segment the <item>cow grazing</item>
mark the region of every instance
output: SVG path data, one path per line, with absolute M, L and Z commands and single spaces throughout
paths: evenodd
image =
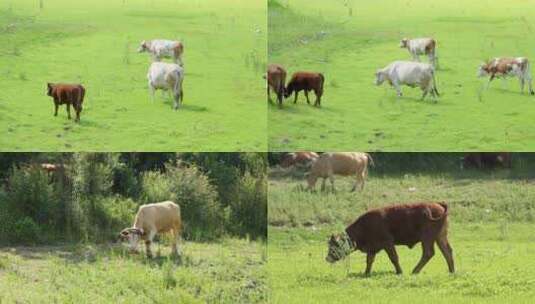
M 118 237 L 129 242 L 129 247 L 132 252 L 137 252 L 137 247 L 140 240 L 145 241 L 146 249 L 146 253 L 148 257 L 152 257 L 151 244 L 156 234 L 170 232 L 172 235 L 172 254 L 177 255 L 179 254 L 177 243 L 180 237 L 182 226 L 181 214 L 180 207 L 173 202 L 169 201 L 150 204 L 140 206 L 134 221 L 133 227 L 123 229 Z
M 399 263 L 395 245 L 405 245 L 412 249 L 418 243 L 422 243 L 423 254 L 419 262 L 413 270 L 413 274 L 419 273 L 426 264 L 434 255 L 434 244 L 437 244 L 447 262 L 450 274 L 455 272 L 452 250 L 447 237 L 448 222 L 447 224 L 448 206 L 444 202 L 432 203 L 418 203 L 406 205 L 397 205 L 371 210 L 363 214 L 354 222 L 346 228 L 344 233 L 331 236 L 328 242 L 328 254 L 326 258 L 326 262 L 333 263 L 344 258 L 353 252 L 358 250 L 367 254 L 367 263 L 365 275 L 369 276 L 375 257 L 381 250 L 385 250 L 395 268 L 396 274 L 401 274 L 402 270 Z
M 496 77 L 504 79 L 508 77 L 518 77 L 521 88 L 521 93 L 525 92 L 524 91 L 525 82 L 527 82 L 530 94 L 534 96 L 535 92 L 533 90 L 530 63 L 526 57 L 518 57 L 516 58 L 496 58 L 480 65 L 478 72 L 478 77 L 485 77 L 491 75 L 487 83 L 486 88 L 490 87 L 490 82 Z
M 279 107 L 282 107 L 282 103 L 285 90 L 285 86 L 287 73 L 285 69 L 281 66 L 277 64 L 269 64 L 267 72 L 267 82 L 268 84 L 267 89 L 268 99 L 271 100 L 270 89 L 271 89 L 276 93 L 278 101 Z
M 423 100 L 429 92 L 435 101 L 437 96 L 440 96 L 436 87 L 435 73 L 434 69 L 430 64 L 407 61 L 395 61 L 384 68 L 376 71 L 376 85 L 380 85 L 387 81 L 390 85 L 394 87 L 397 93 L 398 97 L 402 97 L 401 85 L 406 85 L 410 87 L 420 87 L 423 92 L 422 99 Z
M 317 153 L 313 152 L 291 152 L 293 153 L 288 153 L 283 156 L 280 165 L 284 168 L 288 168 L 297 165 L 302 165 L 306 166 L 315 161 L 319 156 Z
M 373 160 L 368 153 L 354 152 L 336 152 L 332 153 L 323 153 L 317 160 L 313 162 L 311 169 L 307 176 L 308 188 L 313 191 L 318 178 L 323 178 L 322 185 L 322 190 L 326 189 L 325 188 L 326 179 L 329 178 L 333 192 L 335 191 L 334 182 L 334 175 L 349 176 L 355 176 L 355 183 L 351 191 L 355 191 L 359 183 L 361 186 L 361 190 L 364 188 L 365 182 L 368 172 L 368 165 L 374 165 Z
M 179 41 L 165 40 L 149 40 L 147 41 L 142 41 L 138 50 L 138 52 L 147 52 L 151 54 L 154 61 L 161 61 L 162 58 L 172 58 L 175 64 L 179 64 L 180 66 L 184 66 L 183 62 L 182 57 L 184 51 L 184 47 L 183 43 Z
M 400 45 L 401 48 L 406 48 L 409 52 L 414 60 L 419 62 L 420 60 L 419 55 L 427 55 L 431 64 L 436 68 L 438 67 L 438 58 L 436 54 L 436 41 L 432 38 L 415 38 L 413 39 L 405 38 L 401 40 Z
M 47 83 L 47 95 L 53 98 L 55 107 L 54 117 L 58 115 L 58 109 L 60 105 L 66 104 L 68 116 L 68 119 L 71 119 L 70 106 L 72 105 L 76 113 L 76 117 L 75 121 L 78 122 L 80 121 L 80 114 L 83 108 L 82 106 L 84 99 L 86 89 L 82 85 L 78 84 L 65 84 L 59 83 L 55 84 L 51 83 Z
M 321 98 L 323 94 L 324 81 L 325 81 L 323 74 L 319 73 L 311 72 L 295 72 L 292 76 L 286 88 L 285 95 L 284 93 L 286 99 L 295 92 L 294 105 L 297 101 L 299 91 L 304 91 L 306 99 L 308 104 L 310 104 L 308 93 L 313 90 L 316 96 L 316 100 L 313 106 L 321 106 Z
M 508 152 L 500 152 L 496 153 L 492 152 L 474 152 L 472 153 L 467 153 L 463 158 L 461 164 L 461 169 L 474 167 L 479 169 L 486 168 L 491 169 L 500 166 L 504 168 L 512 168 L 512 154 Z
M 174 64 L 159 62 L 153 62 L 150 67 L 147 75 L 149 88 L 151 93 L 152 99 L 154 101 L 155 90 L 160 89 L 172 93 L 174 101 L 174 108 L 176 111 L 183 101 L 184 92 L 183 91 L 182 85 L 184 77 L 184 69 L 178 65 Z

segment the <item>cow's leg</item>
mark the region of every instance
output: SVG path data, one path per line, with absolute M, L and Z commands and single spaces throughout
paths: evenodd
M 325 191 L 326 187 L 326 178 L 324 177 L 322 177 L 322 182 L 321 191 Z
M 283 96 L 283 92 L 280 88 L 277 93 L 277 96 L 279 108 L 282 108 Z
M 535 93 L 532 86 L 532 80 L 531 75 L 528 74 L 525 78 L 527 80 L 529 92 L 531 95 L 535 95 Z
M 419 262 L 415 267 L 413 271 L 413 274 L 418 274 L 427 263 L 434 255 L 434 241 L 425 240 L 423 241 L 422 242 L 422 247 L 423 253 L 422 251 L 422 256 Z
M 455 272 L 453 256 L 453 252 L 451 247 L 446 237 L 441 237 L 441 238 L 437 240 L 437 244 L 443 255 L 448 265 L 448 268 L 450 273 L 454 273 Z
M 495 77 L 495 74 L 492 74 L 489 79 L 488 81 L 485 89 L 486 89 L 487 91 L 490 86 L 490 84 Z
M 152 102 L 156 101 L 155 100 L 155 89 L 150 80 L 149 80 L 148 84 L 149 90 L 149 94 L 150 92 Z
M 375 253 L 367 253 L 366 266 L 365 275 L 368 276 L 370 275 L 373 263 L 375 259 Z
M 334 183 L 334 174 L 330 174 L 329 177 L 329 178 L 331 185 L 332 191 L 333 193 L 336 192 L 335 186 Z
M 402 96 L 401 88 L 399 84 L 395 82 L 394 81 L 392 85 L 394 86 L 394 87 L 397 93 L 398 98 L 399 97 L 403 97 Z
M 148 237 L 145 241 L 146 249 L 146 253 L 148 258 L 152 258 L 153 256 L 151 249 L 151 244 L 156 233 L 155 234 L 155 229 L 151 229 L 149 233 Z
M 177 256 L 179 255 L 178 250 L 178 246 L 177 246 L 179 235 L 178 231 L 176 230 L 172 230 L 172 255 Z
M 314 92 L 316 96 L 316 100 L 314 106 L 316 106 L 320 107 L 321 105 L 321 94 L 319 94 L 318 90 L 315 89 Z
M 390 260 L 394 266 L 396 271 L 396 274 L 402 274 L 402 270 L 399 264 L 399 260 L 394 244 L 391 244 L 385 248 L 385 252 L 386 251 L 388 255 Z
M 304 93 L 306 98 L 307 104 L 310 104 L 308 93 L 309 91 L 308 90 L 304 90 Z
M 55 103 L 55 109 L 54 116 L 57 116 L 58 115 L 58 111 L 59 105 L 58 103 Z
M 425 88 L 421 91 L 423 91 L 423 96 L 422 94 L 421 100 L 423 101 L 427 95 L 429 91 L 429 88 Z
M 268 83 L 267 87 L 267 91 L 268 101 L 271 102 L 270 90 L 270 86 Z
M 68 115 L 68 119 L 71 119 L 70 107 L 70 103 L 68 103 L 66 104 L 66 108 Z
M 298 97 L 298 93 L 300 93 L 296 90 L 294 94 L 295 94 L 294 103 L 295 104 L 296 104 Z

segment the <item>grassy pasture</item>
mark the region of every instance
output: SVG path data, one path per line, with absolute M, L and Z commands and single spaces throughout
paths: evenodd
M 298 70 L 309 70 L 322 72 L 327 80 L 321 110 L 308 106 L 302 93 L 297 105 L 288 99 L 282 110 L 273 105 L 268 109 L 270 151 L 285 151 L 307 149 L 319 151 L 373 150 L 388 151 L 497 151 L 502 150 L 525 151 L 533 150 L 535 141 L 531 130 L 535 125 L 532 118 L 535 113 L 535 97 L 520 93 L 518 80 L 511 79 L 503 83 L 499 80 L 492 83 L 489 90 L 481 90 L 486 80 L 476 78 L 477 67 L 486 59 L 501 56 L 525 56 L 535 62 L 535 40 L 531 39 L 535 27 L 533 6 L 535 1 L 514 0 L 505 2 L 473 1 L 427 1 L 419 0 L 337 1 L 303 0 L 270 0 L 268 10 L 268 56 L 269 62 L 283 64 L 290 74 Z M 397 100 L 394 90 L 387 85 L 378 88 L 374 84 L 374 72 L 395 60 L 411 60 L 408 50 L 399 48 L 399 42 L 403 37 L 431 36 L 437 39 L 440 68 L 437 73 L 438 89 L 442 95 L 436 104 L 430 100 L 420 101 L 421 93 L 419 89 L 403 88 L 404 97 Z
M 110 0 L 75 1 L 63 0 L 9 0 L 0 2 L 0 59 L 0 150 L 7 151 L 206 151 L 265 151 L 266 114 L 262 76 L 266 60 L 266 5 L 264 1 L 226 0 Z M 155 102 L 151 104 L 146 77 L 150 61 L 149 54 L 137 54 L 138 44 L 144 39 L 182 39 L 185 45 L 184 59 L 185 63 L 184 106 L 176 112 L 172 110 L 172 100 L 165 95 L 157 93 Z M 81 82 L 87 87 L 87 93 L 80 125 L 67 120 L 65 107 L 61 108 L 57 117 L 53 117 L 53 102 L 45 93 L 46 82 Z M 243 120 L 244 115 L 251 119 Z
M 535 295 L 535 267 L 532 261 L 535 253 L 535 237 L 532 232 L 535 225 L 535 191 L 532 170 L 526 167 L 521 169 L 488 171 L 465 170 L 461 171 L 449 170 L 419 173 L 415 170 L 373 170 L 363 192 L 349 193 L 353 181 L 349 178 L 337 178 L 335 182 L 337 192 L 304 191 L 305 182 L 303 172 L 274 169 L 270 172 L 268 212 L 269 216 L 268 269 L 271 289 L 270 298 L 272 303 L 358 303 L 428 303 L 432 299 L 432 303 L 530 303 Z M 364 254 L 355 252 L 346 260 L 331 265 L 324 261 L 327 251 L 327 240 L 330 234 L 340 232 L 367 209 L 400 202 L 422 201 L 423 200 L 446 200 L 450 207 L 450 220 L 449 239 L 454 251 L 456 275 L 448 275 L 446 262 L 437 247 L 434 256 L 418 276 L 410 274 L 422 254 L 419 245 L 411 250 L 404 246 L 396 247 L 404 275 L 397 276 L 385 252 L 378 253 L 370 278 L 363 277 L 366 259 Z
M 227 239 L 217 243 L 202 243 L 186 242 L 182 249 L 184 254 L 181 261 L 168 259 L 169 251 L 166 245 L 161 246 L 162 256 L 149 260 L 140 255 L 127 255 L 120 246 L 86 246 L 82 245 L 0 248 L 0 303 L 7 303 L 145 303 L 266 303 L 265 244 L 234 239 Z

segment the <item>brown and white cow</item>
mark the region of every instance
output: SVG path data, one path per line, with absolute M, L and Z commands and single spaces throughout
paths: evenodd
M 408 49 L 409 52 L 414 60 L 419 62 L 420 60 L 419 55 L 427 55 L 431 64 L 436 68 L 438 68 L 438 58 L 436 52 L 436 43 L 435 39 L 431 38 L 415 38 L 411 39 L 407 38 L 403 38 L 400 43 L 400 47 Z
M 184 51 L 184 44 L 180 41 L 166 40 L 158 39 L 156 40 L 142 41 L 138 50 L 138 52 L 148 52 L 151 54 L 154 61 L 159 61 L 165 57 L 172 58 L 175 64 L 179 64 L 182 68 L 184 66 L 182 58 Z
M 82 105 L 84 100 L 85 92 L 85 88 L 80 84 L 67 84 L 59 83 L 55 84 L 51 83 L 47 83 L 47 95 L 53 98 L 55 107 L 54 117 L 58 115 L 58 109 L 60 105 L 66 104 L 68 116 L 68 119 L 71 119 L 70 106 L 72 105 L 76 113 L 76 117 L 75 121 L 78 122 L 80 121 L 80 114 L 83 108 Z
M 138 241 L 142 240 L 145 241 L 146 249 L 146 253 L 148 257 L 152 257 L 151 244 L 156 234 L 168 232 L 172 234 L 172 254 L 178 255 L 179 253 L 177 244 L 179 240 L 182 228 L 182 223 L 180 206 L 171 201 L 166 201 L 158 203 L 150 204 L 140 206 L 135 218 L 132 228 L 126 228 L 120 232 L 119 237 L 129 242 L 129 247 L 132 252 L 137 252 Z
M 275 64 L 269 64 L 267 71 L 267 85 L 268 83 L 267 89 L 268 99 L 271 100 L 270 89 L 273 89 L 277 96 L 279 107 L 282 107 L 282 103 L 285 90 L 285 86 L 287 73 L 285 69 L 281 65 Z
M 368 153 L 356 152 L 335 152 L 331 153 L 323 153 L 317 160 L 313 162 L 311 169 L 307 176 L 308 188 L 313 191 L 318 178 L 322 178 L 322 191 L 325 187 L 327 177 L 330 181 L 333 191 L 335 191 L 334 182 L 334 175 L 349 176 L 355 176 L 355 182 L 351 191 L 355 191 L 359 183 L 361 186 L 361 190 L 364 188 L 365 182 L 368 172 L 368 165 L 374 165 L 373 160 Z
M 315 161 L 319 156 L 318 154 L 314 152 L 302 151 L 300 152 L 294 152 L 285 154 L 282 158 L 280 165 L 284 168 L 288 168 L 297 165 L 302 165 L 306 166 Z
M 367 254 L 367 263 L 365 275 L 369 276 L 376 254 L 384 249 L 395 268 L 396 274 L 401 274 L 402 270 L 399 264 L 399 259 L 395 247 L 397 245 L 405 245 L 412 249 L 418 243 L 422 243 L 422 255 L 420 260 L 413 270 L 413 274 L 418 274 L 434 255 L 434 245 L 437 244 L 445 259 L 450 273 L 455 273 L 453 251 L 448 240 L 448 205 L 443 202 L 428 202 L 403 205 L 397 205 L 370 210 L 362 215 L 346 228 L 344 233 L 331 236 L 328 242 L 328 253 L 326 257 L 326 262 L 333 263 L 346 257 L 357 250 Z
M 314 72 L 295 72 L 292 76 L 286 87 L 285 97 L 287 98 L 293 94 L 291 93 L 295 93 L 294 104 L 297 102 L 298 94 L 300 91 L 304 91 L 306 98 L 308 104 L 310 104 L 308 93 L 313 90 L 316 96 L 316 100 L 313 106 L 321 106 L 321 98 L 323 94 L 324 81 L 325 81 L 323 74 Z
M 502 58 L 495 58 L 487 62 L 480 65 L 478 72 L 478 77 L 485 77 L 491 75 L 487 83 L 486 88 L 488 89 L 491 81 L 495 78 L 500 78 L 504 79 L 508 77 L 516 77 L 520 80 L 521 92 L 522 94 L 524 91 L 525 82 L 527 82 L 530 94 L 534 95 L 535 93 L 532 86 L 532 80 L 530 64 L 529 60 L 524 57 L 518 57 L 514 58 L 510 57 L 506 57 Z

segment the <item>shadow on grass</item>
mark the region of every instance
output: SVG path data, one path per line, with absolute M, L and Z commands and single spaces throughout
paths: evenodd
M 347 277 L 351 279 L 371 279 L 388 277 L 399 276 L 393 271 L 381 271 L 373 272 L 373 270 L 369 276 L 368 276 L 364 274 L 364 272 L 351 273 L 347 274 Z

